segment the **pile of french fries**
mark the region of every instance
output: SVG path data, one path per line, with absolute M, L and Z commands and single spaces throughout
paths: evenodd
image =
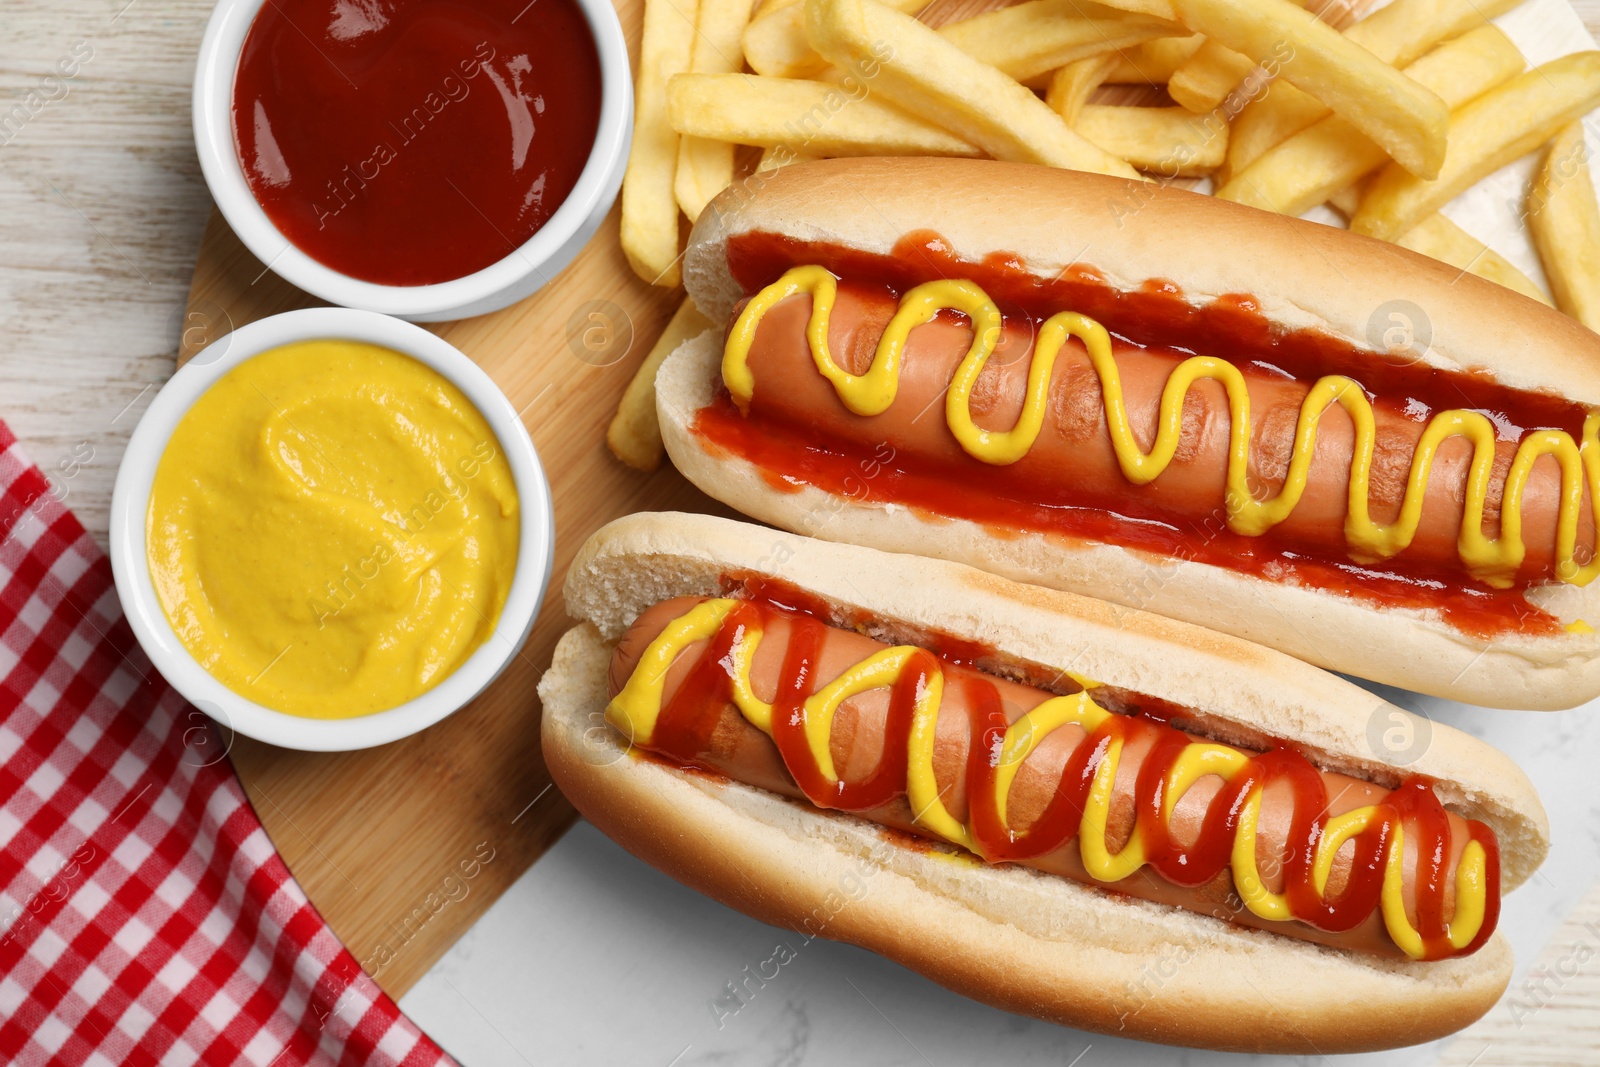
M 971 0 L 714 0 L 645 0 L 633 147 L 622 191 L 621 244 L 635 272 L 655 285 L 678 286 L 684 217 L 692 223 L 717 193 L 743 177 L 736 145 L 761 149 L 754 173 L 808 159 L 847 156 L 923 155 L 988 157 L 1185 185 L 1267 210 L 1296 216 L 1325 203 L 1346 217 L 1353 230 L 1421 252 L 1547 303 L 1551 300 L 1526 274 L 1438 213 L 1449 200 L 1512 160 L 1546 147 L 1523 214 L 1559 309 L 1600 331 L 1600 221 L 1580 118 L 1600 106 L 1600 51 L 1578 52 L 1530 70 L 1515 44 L 1491 22 L 1522 0 L 1397 0 L 1363 17 L 1367 0 L 1135 0 L 1030 0 L 952 20 Z M 662 451 L 653 416 L 653 367 L 698 321 L 685 306 L 639 372 L 607 437 L 620 459 L 644 470 L 659 465 Z

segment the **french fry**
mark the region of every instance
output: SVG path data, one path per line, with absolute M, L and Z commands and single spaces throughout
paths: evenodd
M 997 158 L 1138 178 L 1132 167 L 1082 138 L 1032 92 L 998 70 L 972 58 L 934 30 L 873 0 L 805 0 L 807 36 L 814 48 L 842 70 L 857 72 L 872 85 L 873 94 L 939 125 Z
M 1439 45 L 1404 67 L 1407 76 L 1437 93 L 1452 112 L 1521 73 L 1528 66 L 1525 57 L 1503 30 L 1489 22 Z
M 1224 181 L 1243 171 L 1273 147 L 1332 113 L 1317 99 L 1287 83 L 1279 81 L 1270 83 L 1269 91 L 1249 101 L 1239 112 L 1232 124 L 1228 158 L 1219 177 Z
M 1364 136 L 1344 117 L 1331 114 L 1273 148 L 1216 190 L 1217 197 L 1291 215 L 1300 215 L 1382 166 L 1387 158 L 1384 151 Z M 1526 66 L 1521 53 L 1500 28 L 1487 23 L 1461 37 L 1441 45 L 1406 68 L 1406 75 L 1438 94 L 1453 110 L 1514 77 Z
M 1328 204 L 1345 216 L 1347 223 L 1359 207 L 1360 201 L 1364 191 L 1365 182 L 1357 182 L 1329 196 Z
M 802 162 L 817 158 L 797 151 L 786 145 L 778 145 L 764 149 L 755 168 L 755 173 L 767 173 L 795 163 Z
M 1106 84 L 1161 84 L 1169 82 L 1171 75 L 1204 44 L 1204 36 L 1196 34 L 1160 38 L 1126 49 L 1119 50 L 1120 61 L 1105 78 Z
M 1434 213 L 1400 237 L 1395 243 L 1511 289 L 1548 305 L 1551 301 L 1528 276 L 1503 257 L 1466 232 L 1442 214 Z
M 1197 114 L 1215 109 L 1257 64 L 1250 58 L 1228 48 L 1216 40 L 1208 39 L 1188 61 L 1174 71 L 1168 81 L 1168 93 L 1181 105 Z
M 816 81 L 772 78 L 743 74 L 704 75 L 687 73 L 673 78 L 667 89 L 668 116 L 673 128 L 683 135 L 765 147 L 785 145 L 808 154 L 827 156 L 903 155 L 982 156 L 982 151 L 938 126 L 865 95 L 865 86 L 857 82 L 854 94 L 842 86 Z
M 1392 3 L 1346 29 L 1343 35 L 1387 63 L 1403 68 L 1444 40 L 1457 37 L 1512 9 L 1522 0 L 1396 0 Z M 1270 94 L 1251 102 L 1237 117 L 1231 135 L 1225 178 L 1240 173 L 1269 149 L 1330 114 L 1330 108 L 1315 97 L 1281 81 L 1273 84 Z
M 943 26 L 938 32 L 967 54 L 998 69 L 1019 82 L 1025 82 L 1071 62 L 1180 32 L 1181 28 L 1168 21 L 1128 15 L 1086 0 L 1031 0 Z
M 1191 177 L 1207 174 L 1221 163 L 1225 155 L 1228 125 L 1221 115 L 1196 115 L 1179 106 L 1166 108 L 1114 106 L 1088 104 L 1082 108 L 1075 127 L 1085 138 L 1142 170 L 1153 172 L 1163 177 Z
M 742 62 L 740 42 L 750 14 L 751 0 L 699 0 L 689 71 L 696 73 L 733 73 L 740 69 Z M 732 182 L 734 173 L 734 152 L 732 143 L 690 137 L 681 139 L 674 188 L 678 203 L 692 223 L 708 202 Z
M 743 48 L 745 59 L 751 69 L 762 75 L 790 78 L 814 78 L 825 70 L 829 64 L 809 44 L 804 33 L 804 6 L 801 0 L 772 0 L 748 25 L 743 34 Z M 914 15 L 927 5 L 928 0 L 883 0 L 897 10 Z
M 1441 213 L 1435 213 L 1402 236 L 1396 243 L 1411 250 L 1424 254 L 1548 304 L 1550 300 L 1529 277 L 1508 260 L 1467 233 Z M 1350 218 L 1359 206 L 1363 182 L 1341 190 L 1330 198 L 1328 204 Z
M 1475 182 L 1551 139 L 1562 126 L 1600 105 L 1600 51 L 1588 51 L 1562 57 L 1516 77 L 1459 109 L 1451 125 L 1448 154 L 1438 178 L 1426 181 L 1391 163 L 1376 175 L 1351 223 L 1352 230 L 1389 241 L 1406 232 Z
M 620 245 L 634 272 L 649 283 L 672 287 L 679 284 L 679 212 L 674 185 L 680 138 L 668 123 L 664 90 L 670 77 L 686 69 L 693 36 L 697 0 L 646 0 L 638 70 L 633 138 L 621 193 Z
M 686 297 L 635 373 L 624 393 L 606 435 L 607 444 L 616 458 L 629 466 L 642 471 L 652 471 L 658 468 L 665 453 L 656 411 L 655 378 L 661 364 L 669 354 L 685 341 L 712 327 L 712 323 Z
M 1345 36 L 1387 63 L 1404 68 L 1442 42 L 1461 35 L 1516 7 L 1523 0 L 1396 0 L 1391 4 L 1346 28 Z
M 1116 52 L 1078 60 L 1058 68 L 1051 77 L 1046 94 L 1046 103 L 1070 125 L 1076 125 L 1079 115 L 1089 96 L 1105 79 L 1110 72 L 1122 59 Z
M 1104 5 L 1124 12 L 1172 21 L 1179 20 L 1173 0 L 1100 0 Z
M 1177 103 L 1196 113 L 1204 113 L 1216 109 L 1256 66 L 1255 61 L 1214 40 L 1206 40 L 1191 58 L 1174 71 L 1168 80 L 1168 92 Z M 1291 0 L 1297 7 L 1308 7 L 1306 0 Z
M 1210 111 L 1220 106 L 1249 75 L 1256 65 L 1252 60 L 1214 41 L 1207 41 L 1191 59 L 1174 71 L 1168 82 L 1168 92 L 1179 104 L 1197 113 Z M 1336 25 L 1349 17 L 1352 4 L 1343 0 L 1292 0 L 1297 6 L 1311 9 L 1321 21 Z
M 1551 141 L 1531 186 L 1527 203 L 1528 225 L 1558 308 L 1593 330 L 1600 331 L 1600 209 L 1593 186 L 1583 126 L 1579 121 L 1565 125 Z
M 1179 31 L 1175 24 L 1120 12 L 1087 0 L 1030 0 L 1024 3 L 991 11 L 941 27 L 938 31 L 970 55 L 1025 83 L 1072 61 L 1136 44 Z M 817 77 L 828 64 L 804 39 L 802 6 L 786 6 L 752 22 L 744 34 L 744 54 L 752 69 L 763 75 L 794 78 Z M 887 6 L 911 15 L 927 4 L 925 0 L 885 0 Z
M 1293 85 L 1323 101 L 1334 112 L 1343 115 L 1408 170 L 1426 178 L 1436 176 L 1444 160 L 1448 110 L 1436 94 L 1416 84 L 1380 58 L 1288 0 L 1177 0 L 1176 6 L 1185 25 L 1244 54 Z

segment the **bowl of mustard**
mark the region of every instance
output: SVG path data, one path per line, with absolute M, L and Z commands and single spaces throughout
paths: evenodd
M 158 670 L 191 702 L 230 729 L 275 745 L 311 751 L 349 750 L 395 741 L 437 723 L 479 694 L 522 649 L 550 580 L 553 519 L 549 488 L 530 438 L 513 406 L 482 370 L 450 343 L 408 322 L 366 311 L 323 307 L 280 314 L 242 327 L 201 351 L 163 387 L 134 432 L 114 486 L 110 538 L 115 583 L 132 631 Z

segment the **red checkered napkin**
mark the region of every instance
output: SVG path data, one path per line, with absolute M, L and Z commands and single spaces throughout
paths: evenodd
M 205 720 L 156 674 L 130 634 L 114 592 L 109 562 L 0 423 L 0 1061 L 25 1067 L 143 1065 L 429 1065 L 453 1063 L 368 977 L 315 911 L 272 846 Z

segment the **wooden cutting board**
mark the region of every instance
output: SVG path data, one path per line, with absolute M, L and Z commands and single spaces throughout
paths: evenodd
M 408 739 L 371 750 L 340 754 L 300 753 L 236 737 L 230 756 L 269 835 L 316 907 L 388 994 L 401 995 L 570 824 L 575 812 L 551 786 L 539 754 L 537 682 L 568 622 L 562 606 L 561 579 L 572 556 L 590 532 L 616 516 L 633 511 L 667 509 L 721 510 L 668 467 L 649 476 L 627 469 L 609 454 L 603 440 L 606 426 L 634 369 L 680 300 L 682 293 L 652 288 L 635 277 L 619 251 L 615 209 L 578 259 L 540 293 L 500 313 L 430 327 L 480 364 L 520 409 L 552 487 L 557 528 L 552 585 L 530 639 L 517 659 L 480 698 L 442 723 Z M 320 303 L 274 275 L 249 253 L 214 211 L 201 244 L 184 327 L 180 362 L 228 330 L 271 314 Z M 626 27 L 637 30 L 640 0 L 619 0 Z
M 618 214 L 615 208 L 578 258 L 546 288 L 505 311 L 429 327 L 480 364 L 520 410 L 552 485 L 557 531 L 552 584 L 532 635 L 521 654 L 488 691 L 466 709 L 419 735 L 378 749 L 342 754 L 300 753 L 237 737 L 230 755 L 264 826 L 311 900 L 363 965 L 392 997 L 402 995 L 570 824 L 576 813 L 551 785 L 539 755 L 537 682 L 568 622 L 562 606 L 561 578 L 583 539 L 608 520 L 633 511 L 675 509 L 733 513 L 690 487 L 670 466 L 649 476 L 630 470 L 611 457 L 602 438 L 623 390 L 683 294 L 646 285 L 629 269 L 618 244 Z M 179 363 L 233 328 L 272 314 L 322 303 L 279 278 L 247 251 L 215 210 L 201 242 L 181 337 Z M 1017 0 L 935 0 L 920 17 L 935 26 Z M 644 0 L 614 0 L 633 58 L 637 57 Z M 1145 88 L 1105 89 L 1105 102 L 1147 103 L 1165 95 Z

